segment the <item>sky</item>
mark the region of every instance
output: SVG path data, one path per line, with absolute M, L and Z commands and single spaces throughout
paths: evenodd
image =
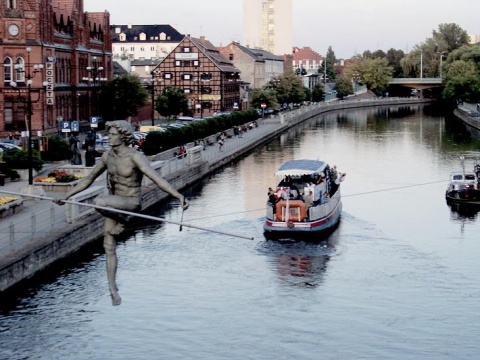
M 301 47 L 308 46 L 319 53 L 324 55 L 330 45 L 338 58 L 349 58 L 366 50 L 374 51 L 380 49 L 386 51 L 392 48 L 409 52 L 414 46 L 423 42 L 443 23 L 456 23 L 470 35 L 480 34 L 480 0 L 297 0 L 293 0 L 293 46 Z M 243 0 L 137 0 L 133 1 L 121 0 L 84 0 L 84 11 L 91 12 L 109 11 L 111 25 L 169 24 L 182 34 L 189 34 L 195 37 L 203 35 L 216 46 L 224 46 L 233 41 L 242 41 L 243 23 Z

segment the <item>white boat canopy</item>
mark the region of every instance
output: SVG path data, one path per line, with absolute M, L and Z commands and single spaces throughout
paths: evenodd
M 301 160 L 291 160 L 286 162 L 282 164 L 275 174 L 275 178 L 280 178 L 288 175 L 292 176 L 311 175 L 309 174 L 319 173 L 323 171 L 327 165 L 325 162 L 317 160 L 299 159 Z

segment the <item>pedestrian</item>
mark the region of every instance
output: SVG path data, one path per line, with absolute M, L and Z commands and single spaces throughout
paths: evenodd
M 219 149 L 222 153 L 223 152 L 224 140 L 221 136 L 218 141 L 219 147 Z

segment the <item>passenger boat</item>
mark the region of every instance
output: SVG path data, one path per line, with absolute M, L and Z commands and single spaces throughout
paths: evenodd
M 447 203 L 452 203 L 476 205 L 480 205 L 480 166 L 475 160 L 473 171 L 465 171 L 464 160 L 466 159 L 462 156 L 461 158 L 463 171 L 456 171 L 451 173 L 450 177 L 450 181 L 445 194 Z
M 324 161 L 304 159 L 300 160 L 290 160 L 280 166 L 275 175 L 277 185 L 275 189 L 269 188 L 269 198 L 267 204 L 266 219 L 264 225 L 264 233 L 267 238 L 282 237 L 299 237 L 303 235 L 310 235 L 333 230 L 339 222 L 342 209 L 340 186 L 346 174 L 337 172 L 336 166 L 331 167 Z

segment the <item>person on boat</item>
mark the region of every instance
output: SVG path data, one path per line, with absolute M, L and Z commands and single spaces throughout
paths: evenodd
M 271 204 L 275 204 L 277 199 L 274 191 L 271 187 L 269 187 L 268 192 L 268 200 Z
M 143 175 L 147 176 L 161 189 L 179 200 L 185 211 L 189 204 L 183 195 L 157 173 L 143 153 L 137 151 L 130 146 L 134 139 L 131 126 L 127 121 L 123 120 L 107 121 L 106 126 L 111 149 L 104 153 L 90 173 L 85 177 L 71 190 L 65 195 L 55 200 L 59 205 L 64 204 L 63 201 L 86 189 L 103 173 L 107 170 L 107 182 L 108 194 L 95 197 L 95 205 L 132 212 L 141 211 L 141 190 Z M 117 257 L 116 252 L 116 237 L 123 231 L 126 224 L 130 221 L 130 217 L 116 212 L 97 209 L 105 217 L 104 228 L 104 246 L 106 255 L 108 283 L 113 305 L 119 305 L 121 301 L 116 282 Z
M 307 190 L 307 191 L 304 196 L 305 205 L 307 209 L 312 206 L 313 202 L 313 194 L 312 190 Z

